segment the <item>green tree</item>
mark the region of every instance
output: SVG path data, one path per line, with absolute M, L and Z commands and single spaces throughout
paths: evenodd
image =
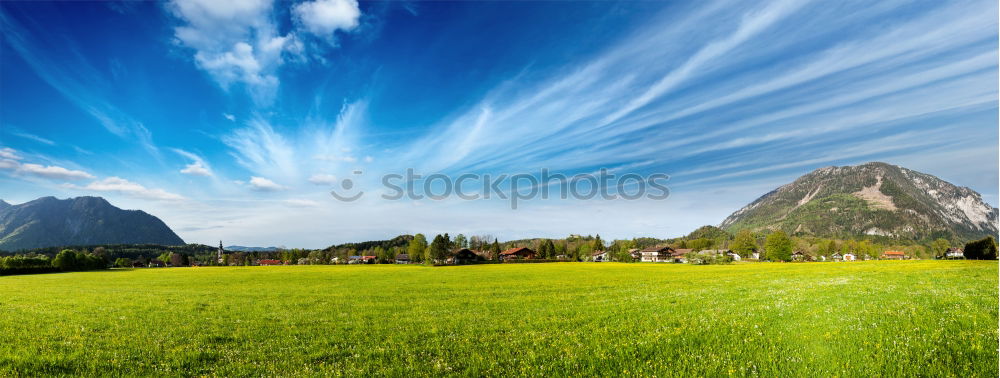
M 986 238 L 966 243 L 964 247 L 964 252 L 965 258 L 970 259 L 995 260 L 998 256 L 998 249 L 996 240 L 991 236 L 986 237 Z
M 115 266 L 122 268 L 130 267 L 131 266 L 131 262 L 129 259 L 125 258 L 117 258 L 115 261 Z
M 164 252 L 158 256 L 157 260 L 161 261 L 165 265 L 170 263 L 170 259 L 171 253 L 169 252 Z
M 491 255 L 495 261 L 501 261 L 501 249 L 497 239 L 495 237 L 495 239 L 491 246 L 490 245 Z
M 424 254 L 427 247 L 427 242 L 426 238 L 423 234 L 418 233 L 414 237 L 409 243 L 407 248 L 407 252 L 412 262 L 419 262 L 423 261 Z
M 593 242 L 592 247 L 591 246 L 592 251 L 604 251 L 605 247 L 604 243 L 599 234 L 597 234 Z
M 750 257 L 757 248 L 756 241 L 751 231 L 747 229 L 743 229 L 736 234 L 735 238 L 730 247 L 731 250 L 742 257 Z
M 765 248 L 768 259 L 774 261 L 791 261 L 792 245 L 792 241 L 783 231 L 777 230 L 766 237 Z
M 436 235 L 430 245 L 426 250 L 426 262 L 429 264 L 439 264 L 444 262 L 448 259 L 450 244 L 446 233 L 444 236 L 440 235 Z
M 462 234 L 457 234 L 454 240 L 454 246 L 456 249 L 469 248 L 469 243 L 467 237 Z
M 942 238 L 938 238 L 932 242 L 930 247 L 931 251 L 934 256 L 944 256 L 947 251 L 951 246 L 948 240 Z
M 715 240 L 707 238 L 699 238 L 687 242 L 687 247 L 690 248 L 695 252 L 707 249 L 711 249 L 715 244 Z
M 51 262 L 52 266 L 64 271 L 72 271 L 78 269 L 78 265 L 76 259 L 77 256 L 75 252 L 69 249 L 65 249 L 58 253 L 55 257 Z

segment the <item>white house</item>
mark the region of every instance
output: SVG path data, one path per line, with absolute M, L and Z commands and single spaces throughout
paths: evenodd
M 856 256 L 852 253 L 848 253 L 843 255 L 843 261 L 856 261 Z
M 597 262 L 611 261 L 609 259 L 610 257 L 607 251 L 597 251 L 592 253 L 592 261 Z
M 948 259 L 963 259 L 964 257 L 964 251 L 960 248 L 956 248 L 952 247 L 954 248 L 949 248 L 946 252 L 945 257 Z
M 649 247 L 641 250 L 640 253 L 642 262 L 668 262 L 672 261 L 672 255 L 676 252 L 674 249 L 667 246 L 661 247 Z

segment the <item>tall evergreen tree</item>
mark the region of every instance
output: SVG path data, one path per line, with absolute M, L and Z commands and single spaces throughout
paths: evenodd
M 497 261 L 501 261 L 501 249 L 497 239 L 496 238 L 490 248 L 492 257 Z

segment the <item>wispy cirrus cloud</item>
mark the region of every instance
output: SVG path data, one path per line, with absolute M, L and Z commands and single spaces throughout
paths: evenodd
M 49 39 L 46 34 L 33 29 L 27 29 L 13 18 L 0 11 L 0 25 L 3 29 L 5 41 L 9 43 L 17 54 L 33 69 L 35 73 L 78 107 L 91 116 L 108 131 L 121 138 L 138 144 L 155 157 L 159 157 L 159 150 L 153 140 L 152 134 L 143 123 L 118 107 L 109 99 L 111 90 L 106 83 L 111 82 L 85 58 L 78 54 L 71 54 L 69 59 L 63 56 L 54 58 L 46 46 L 59 45 L 68 50 L 73 50 L 72 42 L 62 39 L 55 41 Z
M 56 143 L 50 139 L 44 138 L 35 134 L 29 133 L 24 131 L 19 128 L 5 124 L 4 128 L 12 135 L 39 143 L 51 146 L 55 145 Z

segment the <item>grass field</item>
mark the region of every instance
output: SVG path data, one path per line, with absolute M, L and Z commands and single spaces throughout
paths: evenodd
M 0 277 L 0 376 L 51 374 L 116 375 L 440 375 L 626 375 L 897 376 L 901 375 L 991 377 L 998 376 L 998 263 L 992 262 L 952 261 L 885 261 L 848 263 L 767 263 L 712 266 L 594 263 L 516 264 L 428 268 L 419 266 L 299 266 L 148 269 Z

